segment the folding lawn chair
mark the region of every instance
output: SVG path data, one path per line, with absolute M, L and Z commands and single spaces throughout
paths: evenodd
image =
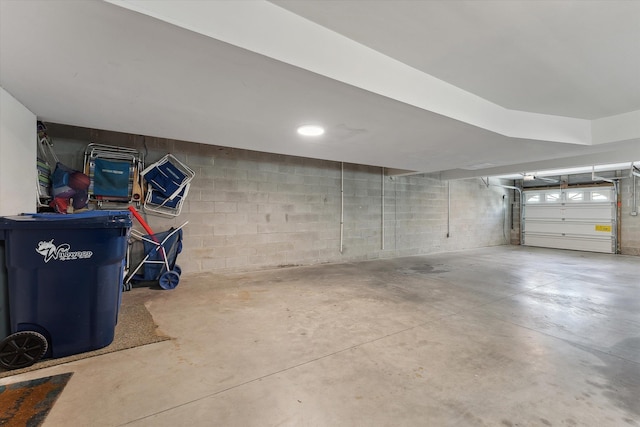
M 151 212 L 169 216 L 178 216 L 181 211 L 183 203 L 188 193 L 191 180 L 195 177 L 195 172 L 169 153 L 157 162 L 148 166 L 141 174 L 147 184 L 147 192 L 143 207 L 146 212 Z
M 139 173 L 143 166 L 143 156 L 138 150 L 92 143 L 87 146 L 85 153 L 85 172 L 90 177 L 89 200 L 95 202 L 100 206 L 105 202 L 122 203 L 142 202 L 142 194 Z

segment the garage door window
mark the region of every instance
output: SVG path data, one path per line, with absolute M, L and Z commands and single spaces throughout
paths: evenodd
M 538 193 L 527 193 L 526 198 L 526 202 L 529 203 L 537 203 L 541 201 L 541 195 Z
M 581 202 L 585 200 L 585 196 L 584 191 L 570 191 L 566 193 L 566 198 L 567 202 Z
M 555 203 L 559 202 L 561 198 L 561 194 L 560 191 L 556 191 L 552 192 L 549 192 L 545 193 L 545 202 L 551 203 Z
M 610 194 L 611 196 L 611 192 L 592 191 L 591 194 L 591 201 L 596 202 L 607 202 L 611 201 Z

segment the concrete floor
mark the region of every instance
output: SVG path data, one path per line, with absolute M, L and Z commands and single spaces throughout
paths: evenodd
M 44 423 L 45 427 L 62 426 L 501 426 L 640 426 L 640 258 L 517 247 L 492 248 L 427 256 L 224 275 L 186 275 L 173 292 L 139 288 L 125 294 L 123 298 L 143 298 L 161 330 L 175 339 L 2 379 L 2 384 L 71 371 L 75 373 Z

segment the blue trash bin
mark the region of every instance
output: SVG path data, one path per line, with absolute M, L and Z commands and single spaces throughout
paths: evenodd
M 2 340 L 10 334 L 9 324 L 8 303 L 8 287 L 5 263 L 5 258 L 4 241 L 0 240 L 0 341 Z
M 125 258 L 129 232 L 132 222 L 128 211 L 90 211 L 84 213 L 68 215 L 58 214 L 29 214 L 0 218 L 0 240 L 4 240 L 8 288 L 8 303 L 10 335 L 0 342 L 0 366 L 10 370 L 28 366 L 42 357 L 57 358 L 105 347 L 113 341 L 121 297 Z

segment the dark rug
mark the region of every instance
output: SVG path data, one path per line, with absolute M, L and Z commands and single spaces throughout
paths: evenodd
M 0 426 L 25 427 L 35 427 L 40 426 L 43 422 L 72 375 L 72 372 L 63 374 L 0 386 Z
M 145 306 L 145 302 L 150 298 L 152 290 L 139 288 L 123 293 L 118 322 L 115 328 L 113 342 L 108 346 L 100 349 L 56 359 L 45 359 L 29 367 L 8 371 L 0 368 L 0 378 L 6 377 L 34 370 L 108 353 L 171 339 L 159 331 L 151 315 Z

